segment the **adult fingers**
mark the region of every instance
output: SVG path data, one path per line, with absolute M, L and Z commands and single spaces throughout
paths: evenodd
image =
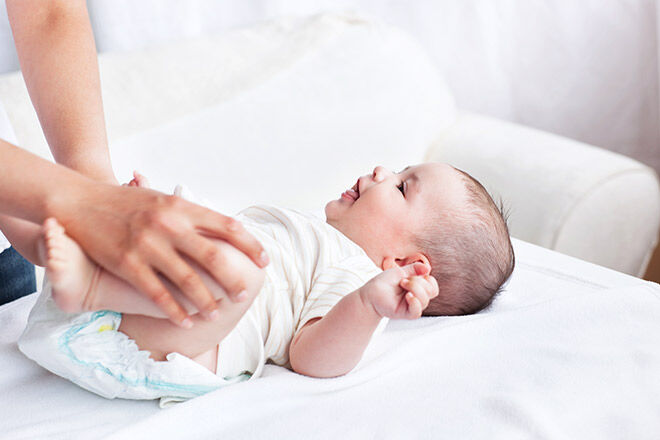
M 262 268 L 268 264 L 268 257 L 262 246 L 251 234 L 247 232 L 239 221 L 231 217 L 226 216 L 194 204 L 193 204 L 196 218 L 196 227 L 201 229 L 207 235 L 219 238 L 228 242 L 248 256 L 255 264 Z
M 192 322 L 187 314 L 181 306 L 176 302 L 152 269 L 146 265 L 138 263 L 134 263 L 128 258 L 122 266 L 119 275 L 148 297 L 164 312 L 173 323 L 184 328 L 192 328 Z
M 175 251 L 165 252 L 159 250 L 153 253 L 151 260 L 152 265 L 183 293 L 207 319 L 214 320 L 219 318 L 219 313 L 216 301 L 198 273 Z
M 207 238 L 198 235 L 194 235 L 190 237 L 181 237 L 177 242 L 177 250 L 185 254 L 208 272 L 224 290 L 233 302 L 239 302 L 245 300 L 238 295 L 246 289 L 246 283 L 243 278 L 243 274 L 233 270 L 234 266 L 231 262 L 231 256 L 226 255 L 227 252 Z

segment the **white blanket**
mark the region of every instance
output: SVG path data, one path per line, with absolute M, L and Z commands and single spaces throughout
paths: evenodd
M 5 438 L 329 438 L 542 438 L 657 439 L 660 435 L 660 290 L 659 286 L 515 240 L 518 264 L 508 288 L 488 311 L 468 317 L 426 318 L 410 322 L 392 321 L 381 338 L 375 341 L 356 370 L 344 377 L 332 379 L 311 379 L 272 365 L 266 366 L 263 379 L 222 389 L 167 410 L 159 410 L 156 402 L 105 400 L 39 368 L 19 353 L 15 345 L 35 295 L 0 308 L 0 363 L 4 372 L 0 376 L 0 437 Z

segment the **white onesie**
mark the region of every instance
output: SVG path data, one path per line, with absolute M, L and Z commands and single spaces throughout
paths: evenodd
M 311 319 L 324 316 L 342 297 L 358 289 L 381 271 L 359 246 L 333 227 L 313 216 L 287 209 L 262 206 L 247 208 L 236 217 L 245 227 L 265 248 L 271 261 L 266 270 L 266 275 L 263 288 L 246 314 L 235 328 L 219 345 L 218 373 L 225 377 L 233 377 L 243 372 L 258 376 L 264 363 L 269 360 L 278 365 L 290 368 L 288 353 L 289 345 L 295 333 Z
M 40 298 L 30 314 L 27 328 L 19 340 L 19 347 L 24 354 L 49 370 L 89 390 L 108 398 L 151 399 L 161 398 L 161 406 L 187 399 L 230 384 L 258 377 L 267 361 L 289 368 L 288 349 L 295 332 L 311 319 L 325 315 L 342 297 L 356 290 L 381 271 L 360 247 L 330 225 L 314 216 L 286 209 L 260 206 L 246 209 L 236 217 L 262 244 L 270 258 L 263 287 L 252 305 L 236 326 L 219 344 L 217 375 L 179 353 L 168 353 L 166 362 L 155 362 L 146 351 L 140 351 L 135 342 L 117 330 L 121 321 L 121 314 L 109 310 L 70 315 L 58 310 L 50 296 L 50 285 L 46 279 Z M 382 331 L 387 320 L 383 319 L 376 333 Z

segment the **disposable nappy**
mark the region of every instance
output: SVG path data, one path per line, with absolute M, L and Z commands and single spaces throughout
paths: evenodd
M 29 316 L 27 326 L 18 342 L 19 349 L 29 358 L 50 371 L 75 383 L 83 388 L 107 398 L 146 399 L 160 399 L 161 407 L 198 396 L 225 386 L 250 379 L 250 373 L 235 374 L 231 377 L 220 377 L 187 357 L 177 353 L 171 353 L 166 356 L 167 361 L 153 361 L 147 351 L 140 351 L 136 343 L 126 335 L 117 331 L 121 322 L 121 314 L 113 311 L 101 311 L 71 314 L 61 311 L 53 302 L 50 282 L 45 276 L 41 294 Z M 195 199 L 185 187 L 178 185 L 174 193 L 188 199 Z
M 251 375 L 243 374 L 230 378 L 224 378 L 214 374 L 206 368 L 183 355 L 174 352 L 167 355 L 167 361 L 159 362 L 149 358 L 148 351 L 140 351 L 136 343 L 126 335 L 117 331 L 121 321 L 121 314 L 110 311 L 101 311 L 71 314 L 60 311 L 52 300 L 50 284 L 46 276 L 43 289 L 28 319 L 28 324 L 18 342 L 19 349 L 28 357 L 52 372 L 71 381 L 84 388 L 107 398 L 146 399 L 161 399 L 161 406 L 198 396 L 225 386 L 249 379 Z

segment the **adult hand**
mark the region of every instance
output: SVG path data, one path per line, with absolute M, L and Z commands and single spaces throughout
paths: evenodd
M 225 268 L 225 256 L 207 237 L 223 239 L 243 252 L 262 268 L 269 262 L 259 242 L 247 232 L 237 220 L 199 206 L 178 197 L 143 188 L 123 187 L 95 182 L 85 186 L 78 196 L 63 195 L 51 205 L 51 212 L 92 259 L 111 272 L 127 281 L 148 296 L 168 315 L 171 321 L 184 327 L 190 327 L 192 323 L 183 308 L 176 302 L 157 275 L 161 274 L 177 286 L 197 307 L 204 316 L 211 319 L 218 313 L 215 301 L 201 279 L 182 256 L 186 256 L 210 273 L 235 302 L 237 295 L 245 289 L 246 283 L 241 274 L 228 272 Z

